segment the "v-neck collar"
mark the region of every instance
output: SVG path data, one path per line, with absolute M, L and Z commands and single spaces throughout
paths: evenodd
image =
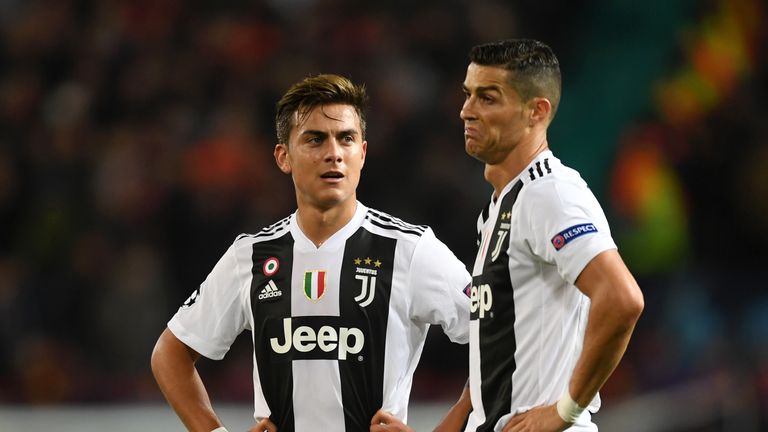
M 318 247 L 309 239 L 301 229 L 298 223 L 297 216 L 297 211 L 291 215 L 290 224 L 290 231 L 296 243 L 297 249 L 304 251 L 328 251 L 335 250 L 341 245 L 361 226 L 367 212 L 368 208 L 357 200 L 355 213 L 348 223 L 332 235 Z

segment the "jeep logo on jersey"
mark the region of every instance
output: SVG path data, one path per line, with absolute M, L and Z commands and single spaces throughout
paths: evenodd
M 491 310 L 493 302 L 493 295 L 489 284 L 481 284 L 480 286 L 471 286 L 470 297 L 470 305 L 471 317 L 473 318 L 477 316 L 481 319 L 485 317 L 485 314 Z
M 365 339 L 363 332 L 357 328 L 341 327 L 337 329 L 328 325 L 323 325 L 317 329 L 303 324 L 292 331 L 292 318 L 283 318 L 283 329 L 282 342 L 276 337 L 270 338 L 270 344 L 273 351 L 278 354 L 287 354 L 293 349 L 300 353 L 310 353 L 318 349 L 322 352 L 330 353 L 338 349 L 337 356 L 338 360 L 346 360 L 348 354 L 359 354 L 364 347 Z

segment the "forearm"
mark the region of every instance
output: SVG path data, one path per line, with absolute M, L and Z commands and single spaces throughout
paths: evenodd
M 435 428 L 433 432 L 458 432 L 464 424 L 472 408 L 469 387 L 469 383 L 468 381 L 459 399 L 450 409 L 439 425 Z
M 179 342 L 167 328 L 159 340 L 152 355 L 152 370 L 159 387 L 171 406 L 189 431 L 208 432 L 222 425 L 213 410 L 208 394 L 195 366 L 198 355 Z
M 583 350 L 574 370 L 569 387 L 570 396 L 582 407 L 586 407 L 605 383 L 620 362 L 628 345 L 634 326 L 634 320 L 618 316 L 607 316 L 602 309 L 612 305 L 602 305 L 593 303 L 590 312 L 588 325 L 584 339 Z
M 580 407 L 586 407 L 617 366 L 625 352 L 636 323 L 644 307 L 643 296 L 636 282 L 615 250 L 611 250 L 600 254 L 586 266 L 576 283 L 580 290 L 590 298 L 590 311 L 581 354 L 569 385 L 570 396 Z

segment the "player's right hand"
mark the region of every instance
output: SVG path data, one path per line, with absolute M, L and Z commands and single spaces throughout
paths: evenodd
M 555 405 L 537 407 L 525 412 L 516 415 L 503 427 L 503 432 L 561 432 L 569 428 L 572 424 L 564 422 L 557 412 Z
M 414 432 L 414 430 L 402 422 L 392 414 L 381 409 L 379 409 L 371 420 L 370 432 Z
M 267 418 L 263 418 L 265 419 L 260 420 L 256 425 L 250 428 L 248 432 L 277 432 L 277 427 Z

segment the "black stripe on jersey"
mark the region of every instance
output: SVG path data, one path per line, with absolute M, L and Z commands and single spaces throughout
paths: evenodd
M 419 225 L 413 224 L 406 222 L 399 218 L 383 212 L 374 209 L 368 208 L 368 212 L 384 220 L 389 221 L 393 223 L 396 223 L 404 227 L 415 229 L 419 229 L 426 230 L 427 227 L 423 225 Z
M 542 169 L 542 161 L 536 161 L 534 166 L 528 167 L 528 172 L 529 176 L 532 181 L 542 177 L 547 174 L 551 174 L 552 170 L 549 163 L 549 158 L 545 158 L 543 161 L 543 165 L 546 173 Z
M 262 389 L 267 403 L 271 411 L 270 419 L 280 431 L 291 431 L 295 429 L 293 405 L 293 386 L 292 365 L 290 361 L 284 362 L 276 362 L 277 357 L 271 346 L 270 338 L 282 334 L 283 318 L 291 318 L 291 283 L 294 239 L 287 231 L 286 235 L 266 241 L 255 243 L 252 248 L 252 283 L 250 291 L 252 312 L 254 319 L 253 337 L 255 356 Z M 272 256 L 279 260 L 279 267 L 276 273 L 269 278 L 263 274 L 264 261 Z M 280 296 L 259 296 L 265 289 L 275 287 L 281 292 Z M 279 325 L 279 332 L 274 328 Z M 267 287 L 270 281 L 274 284 Z
M 384 228 L 391 229 L 396 229 L 402 232 L 408 233 L 412 233 L 420 236 L 422 234 L 426 231 L 426 226 L 418 226 L 400 222 L 386 218 L 381 217 L 371 213 L 365 216 L 368 220 L 377 222 L 377 226 Z
M 285 218 L 270 226 L 263 229 L 258 233 L 254 236 L 255 238 L 262 237 L 273 234 L 283 228 L 288 226 L 290 223 L 290 216 Z
M 405 233 L 420 236 L 425 232 L 426 228 L 427 227 L 408 224 L 398 220 L 394 220 L 391 218 L 387 218 L 379 216 L 375 213 L 370 211 L 366 216 L 366 220 L 369 220 L 373 224 L 381 228 L 395 230 Z
M 503 214 L 511 215 L 513 206 L 523 185 L 520 179 L 503 198 L 493 232 L 496 242 L 501 241 L 500 246 L 492 242 L 486 255 L 482 274 L 473 278 L 473 287 L 485 286 L 491 290 L 491 309 L 480 319 L 479 308 L 469 316 L 471 320 L 479 320 L 479 346 L 481 377 L 481 395 L 487 421 L 477 428 L 478 432 L 492 431 L 499 418 L 510 411 L 512 386 L 511 379 L 516 367 L 514 356 L 516 350 L 514 288 L 511 283 L 509 272 L 509 257 L 507 252 L 509 245 L 509 219 L 504 219 Z M 499 247 L 501 252 L 494 258 L 494 254 L 489 252 Z
M 373 218 L 368 218 L 369 221 L 374 225 L 384 229 L 396 230 L 405 233 L 420 236 L 422 232 L 411 230 L 405 229 L 394 225 L 382 223 Z
M 377 218 L 382 222 L 388 223 L 394 226 L 398 226 L 404 229 L 409 230 L 413 230 L 418 231 L 422 233 L 426 231 L 427 226 L 421 225 L 416 225 L 405 222 L 398 218 L 376 210 L 369 209 L 369 214 Z
M 491 205 L 496 201 L 492 199 L 482 210 L 477 222 L 477 231 L 476 244 L 478 248 L 482 242 L 482 233 L 483 227 L 489 216 L 490 209 Z
M 275 233 L 284 228 L 288 226 L 290 222 L 290 216 L 289 216 L 269 226 L 264 228 L 255 234 L 240 234 L 237 238 L 237 240 L 248 237 L 254 239 L 266 237 Z
M 363 228 L 361 228 L 346 241 L 340 276 L 340 314 L 347 326 L 361 329 L 366 339 L 362 351 L 339 362 L 339 368 L 345 417 L 345 431 L 350 432 L 367 431 L 370 426 L 370 420 L 377 410 L 381 408 L 383 400 L 383 385 L 386 336 L 395 252 L 397 240 L 374 234 Z M 365 306 L 367 296 L 361 296 L 364 283 L 369 290 L 375 281 L 374 297 L 371 302 Z M 359 264 L 355 264 L 357 259 L 363 260 Z M 354 297 L 365 297 L 359 300 Z M 364 263 L 370 259 L 369 264 Z
M 489 202 L 483 209 L 481 213 L 481 218 L 483 225 L 489 216 L 490 209 L 492 202 Z

